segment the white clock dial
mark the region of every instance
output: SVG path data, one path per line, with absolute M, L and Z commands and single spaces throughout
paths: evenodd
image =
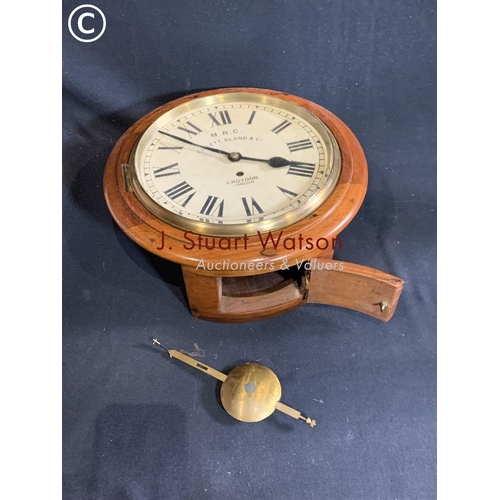
M 134 173 L 140 187 L 140 198 L 163 219 L 180 227 L 214 235 L 234 235 L 287 226 L 308 215 L 322 202 L 335 186 L 340 170 L 340 157 L 335 139 L 319 120 L 303 108 L 284 100 L 255 94 L 234 93 L 195 100 L 165 113 L 148 128 L 139 141 L 134 156 Z

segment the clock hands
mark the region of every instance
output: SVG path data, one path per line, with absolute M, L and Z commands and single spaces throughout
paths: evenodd
M 230 153 L 226 151 L 198 144 L 188 140 L 160 130 L 158 132 L 177 140 L 190 145 L 211 151 L 216 153 L 225 155 L 231 162 L 237 162 L 241 160 L 260 162 L 266 163 L 273 168 L 279 168 L 287 166 L 299 166 L 303 165 L 314 166 L 314 163 L 310 163 L 288 160 L 280 156 L 276 156 L 269 159 L 263 159 L 244 156 L 237 152 Z

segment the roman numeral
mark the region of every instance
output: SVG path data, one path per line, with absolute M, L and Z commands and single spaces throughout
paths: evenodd
M 218 197 L 208 196 L 208 197 L 203 206 L 199 214 L 213 216 L 217 210 L 217 217 L 223 217 L 224 203 L 224 199 L 220 200 L 217 206 Z
M 250 216 L 255 215 L 255 209 L 259 214 L 263 214 L 263 210 L 262 209 L 254 199 L 252 196 L 250 206 L 247 199 L 248 198 L 242 198 L 242 202 L 247 216 Z
M 185 181 L 182 182 L 164 192 L 167 196 L 173 200 L 178 200 L 178 204 L 183 201 L 182 205 L 184 208 L 191 199 L 194 196 L 195 192 L 190 193 L 195 189 Z M 189 196 L 185 197 L 186 196 L 189 192 Z
M 215 125 L 219 126 L 221 125 L 232 124 L 229 114 L 227 110 L 223 110 L 218 112 L 219 118 L 221 121 L 220 123 L 218 119 L 217 119 L 215 115 L 211 113 L 208 114 L 211 119 L 212 119 L 213 123 L 212 122 L 212 127 Z
M 302 140 L 291 142 L 292 143 L 287 143 L 287 145 L 291 153 L 301 150 L 313 148 L 313 146 L 310 140 L 308 139 L 304 139 L 306 140 Z
M 286 196 L 291 200 L 296 197 L 298 196 L 298 194 L 292 191 L 286 189 L 279 186 L 277 186 L 281 191 Z
M 254 112 L 253 110 L 247 123 L 248 124 L 252 124 L 254 118 L 256 113 L 255 109 Z
M 173 175 L 180 174 L 180 169 L 179 171 L 178 163 L 174 163 L 174 164 L 159 168 L 155 170 L 154 169 L 154 174 L 155 178 L 168 176 Z
M 177 127 L 178 129 L 183 131 L 187 133 L 189 137 L 197 135 L 197 133 L 202 132 L 203 131 L 193 124 L 188 121 L 184 124 L 187 126 L 181 126 Z
M 301 176 L 306 177 L 310 177 L 314 174 L 315 168 L 315 167 L 314 163 L 303 163 L 299 165 L 291 165 L 287 173 L 287 174 Z
M 173 150 L 177 153 L 180 154 L 182 149 L 183 149 L 183 146 L 175 146 L 171 147 L 167 146 L 159 146 L 158 149 L 165 150 Z
M 274 128 L 271 131 L 277 134 L 278 134 L 291 125 L 291 122 L 285 120 Z

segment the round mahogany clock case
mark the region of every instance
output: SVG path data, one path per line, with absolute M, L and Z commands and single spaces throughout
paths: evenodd
M 338 117 L 317 104 L 300 97 L 272 90 L 252 88 L 225 88 L 192 94 L 165 104 L 140 119 L 127 130 L 113 148 L 105 168 L 104 189 L 107 205 L 118 226 L 134 241 L 149 252 L 181 265 L 191 312 L 199 318 L 216 321 L 251 321 L 278 315 L 312 301 L 354 309 L 386 321 L 392 317 L 403 286 L 403 280 L 377 270 L 333 259 L 339 233 L 349 224 L 361 206 L 367 189 L 368 175 L 366 159 L 357 138 Z

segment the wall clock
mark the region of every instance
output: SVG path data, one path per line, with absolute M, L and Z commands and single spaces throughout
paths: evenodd
M 276 91 L 252 88 L 226 88 L 197 93 L 172 101 L 146 115 L 129 128 L 113 148 L 105 169 L 104 190 L 108 207 L 116 223 L 130 238 L 149 252 L 181 265 L 190 308 L 193 316 L 212 321 L 250 321 L 274 316 L 312 302 L 346 307 L 388 322 L 394 313 L 403 285 L 403 280 L 378 270 L 333 259 L 339 234 L 358 212 L 367 189 L 367 164 L 359 142 L 345 124 L 329 111 L 306 99 Z

